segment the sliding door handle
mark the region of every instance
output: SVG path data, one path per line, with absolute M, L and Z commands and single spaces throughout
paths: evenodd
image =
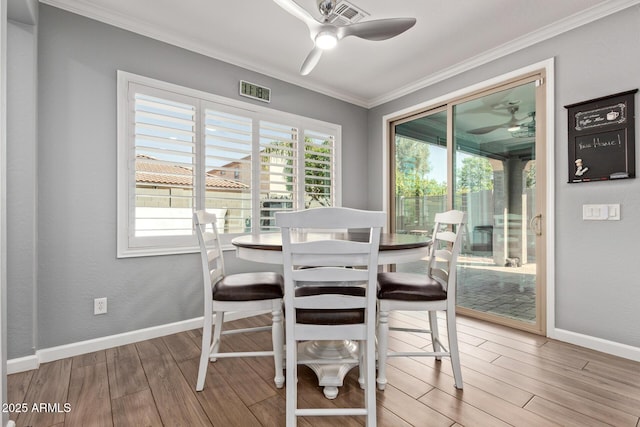
M 542 219 L 542 214 L 538 214 L 533 217 L 530 222 L 529 226 L 531 230 L 532 231 L 538 236 L 542 236 L 542 229 L 541 225 Z

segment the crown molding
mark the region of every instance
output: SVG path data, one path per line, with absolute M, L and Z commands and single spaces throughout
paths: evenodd
M 7 19 L 27 25 L 36 25 L 38 20 L 38 0 L 8 0 L 7 5 Z
M 396 90 L 370 100 L 366 108 L 371 108 L 399 98 L 467 71 L 554 37 L 638 4 L 640 0 L 612 0 L 592 7 L 520 37 L 461 62 Z
M 174 34 L 160 31 L 147 22 L 116 13 L 107 9 L 88 4 L 82 0 L 41 0 L 39 2 L 55 7 L 179 47 L 255 72 L 280 80 L 365 108 L 372 108 L 442 81 L 538 43 L 633 6 L 639 4 L 640 0 L 610 0 L 592 7 L 525 35 L 425 77 L 415 82 L 374 98 L 362 98 L 336 90 L 326 85 L 314 84 L 300 76 L 255 63 L 249 59 L 237 57 L 211 48 L 205 44 Z
M 153 25 L 142 20 L 134 19 L 129 16 L 123 15 L 104 8 L 88 4 L 81 0 L 40 0 L 40 3 L 46 4 L 61 9 L 119 28 L 200 54 L 255 72 L 280 80 L 359 106 L 367 108 L 368 100 L 344 93 L 324 85 L 313 84 L 299 75 L 292 75 L 270 67 L 266 67 L 261 63 L 254 63 L 250 59 L 237 57 L 212 48 L 204 43 L 174 34 L 160 31 Z

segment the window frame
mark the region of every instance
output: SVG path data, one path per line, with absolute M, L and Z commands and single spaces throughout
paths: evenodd
M 156 243 L 145 245 L 135 243 L 144 239 L 131 237 L 135 224 L 135 132 L 133 128 L 135 116 L 134 105 L 130 101 L 129 91 L 131 86 L 148 87 L 150 93 L 170 93 L 179 98 L 188 97 L 197 100 L 195 119 L 196 123 L 195 130 L 195 160 L 194 209 L 203 209 L 205 198 L 205 192 L 199 170 L 204 167 L 205 129 L 205 116 L 207 108 L 234 114 L 241 114 L 252 120 L 252 171 L 260 171 L 259 138 L 260 122 L 284 123 L 296 128 L 299 136 L 299 154 L 304 159 L 304 132 L 323 133 L 334 136 L 334 149 L 333 192 L 334 206 L 342 206 L 341 189 L 341 125 L 297 115 L 237 100 L 123 71 L 118 69 L 117 74 L 117 221 L 117 258 L 121 258 L 190 253 L 198 251 L 197 241 L 194 233 L 179 238 L 168 236 L 158 236 L 148 240 Z M 254 220 L 260 218 L 260 194 L 259 173 L 252 173 L 251 200 L 252 234 L 260 233 L 259 221 Z M 248 233 L 221 233 L 221 241 L 226 248 L 230 248 L 231 238 Z M 304 161 L 301 169 L 298 165 L 295 174 L 299 182 L 304 183 Z M 297 196 L 295 200 L 294 209 L 304 209 L 304 197 Z

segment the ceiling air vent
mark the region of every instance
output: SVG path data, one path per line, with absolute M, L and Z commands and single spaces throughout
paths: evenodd
M 370 15 L 365 11 L 344 0 L 337 3 L 334 9 L 328 18 L 330 22 L 339 25 L 345 25 L 357 22 L 366 17 Z

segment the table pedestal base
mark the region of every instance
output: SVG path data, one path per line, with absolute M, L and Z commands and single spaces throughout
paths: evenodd
M 342 386 L 344 378 L 353 367 L 358 366 L 358 363 L 340 362 L 341 359 L 346 360 L 358 359 L 358 345 L 356 342 L 347 340 L 337 340 L 333 341 L 310 341 L 299 344 L 298 351 L 298 360 L 300 364 L 305 364 L 313 370 L 318 378 L 320 386 L 324 387 L 323 393 L 327 399 L 335 399 L 338 394 L 338 387 Z M 313 363 L 312 360 L 329 360 L 334 361 L 337 363 L 325 364 Z M 305 362 L 307 359 L 309 363 Z

